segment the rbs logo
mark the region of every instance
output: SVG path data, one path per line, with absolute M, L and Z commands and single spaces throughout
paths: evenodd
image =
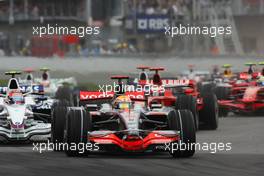
M 165 17 L 148 16 L 144 18 L 142 17 L 141 19 L 140 16 L 137 20 L 137 27 L 138 31 L 145 32 L 159 32 L 163 31 L 166 26 L 169 26 L 169 19 Z

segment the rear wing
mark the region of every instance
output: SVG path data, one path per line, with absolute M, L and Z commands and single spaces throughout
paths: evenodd
M 162 85 L 166 87 L 169 86 L 187 86 L 193 83 L 195 82 L 193 80 L 189 80 L 185 79 L 183 80 L 175 79 L 162 79 Z M 147 80 L 146 83 L 148 85 L 153 85 L 153 80 Z
M 23 94 L 28 93 L 39 94 L 43 94 L 44 92 L 44 87 L 41 85 L 33 85 L 31 86 L 27 85 L 22 85 L 21 87 L 20 85 L 20 90 L 21 90 Z M 0 94 L 5 95 L 7 93 L 8 87 L 0 87 Z
M 80 101 L 84 101 L 101 100 L 107 100 L 111 99 L 115 97 L 115 93 L 113 92 L 109 92 L 91 91 L 80 91 Z M 130 97 L 132 101 L 146 101 L 145 94 L 142 90 L 142 92 L 127 92 L 123 94 Z
M 136 91 L 132 92 L 126 92 L 125 95 L 131 97 L 129 98 L 133 101 L 146 101 L 146 99 L 145 92 L 141 91 Z
M 241 72 L 243 73 L 239 73 L 239 79 L 246 80 L 251 79 L 252 76 L 246 72 Z
M 23 94 L 26 93 L 41 94 L 45 93 L 44 92 L 44 86 L 42 85 L 24 85 L 20 86 L 20 88 Z
M 99 99 L 110 99 L 114 97 L 114 92 L 108 92 L 92 91 L 80 91 L 80 101 L 98 100 Z

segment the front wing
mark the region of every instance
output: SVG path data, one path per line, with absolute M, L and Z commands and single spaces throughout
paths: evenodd
M 8 129 L 4 127 L 0 127 L 0 136 L 3 140 L 4 141 L 25 141 L 29 140 L 33 137 L 42 136 L 49 136 L 51 132 L 51 124 L 48 124 L 42 123 L 37 125 L 27 128 L 28 129 L 20 128 L 15 129 L 15 128 Z
M 242 101 L 226 100 L 219 100 L 218 103 L 220 107 L 235 111 L 248 112 L 253 112 L 261 110 L 264 110 L 264 102 L 252 101 L 248 101 L 246 102 Z
M 107 131 L 96 131 L 89 133 L 88 138 L 88 140 L 92 143 L 96 143 L 100 145 L 114 145 L 120 147 L 122 150 L 127 151 L 144 151 L 148 149 L 150 147 L 154 145 L 164 145 L 169 143 L 176 142 L 180 140 L 180 132 L 178 131 L 165 130 L 161 131 L 153 131 L 147 134 L 146 137 L 142 138 L 139 136 L 135 138 L 127 139 L 120 139 L 116 134 L 121 132 Z

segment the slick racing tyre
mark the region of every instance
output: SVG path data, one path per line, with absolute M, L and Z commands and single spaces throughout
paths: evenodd
M 201 82 L 198 82 L 197 84 L 197 88 L 198 92 L 201 92 L 202 88 L 202 86 L 203 86 Z
M 216 87 L 214 90 L 215 95 L 216 95 L 218 100 L 227 100 L 229 98 L 230 90 L 228 87 Z
M 230 93 L 230 89 L 227 87 L 216 87 L 214 91 L 216 96 L 217 96 L 217 99 L 220 100 L 228 100 Z M 228 109 L 219 107 L 219 117 L 227 117 L 228 115 Z
M 191 111 L 193 115 L 195 125 L 195 129 L 198 130 L 199 128 L 199 117 L 197 109 L 197 102 L 196 98 L 192 97 L 194 96 L 188 95 L 177 95 L 177 98 L 175 104 L 175 109 L 178 110 L 182 110 L 187 109 Z
M 79 107 L 80 106 L 80 102 L 79 91 L 75 91 L 73 95 L 73 106 L 75 107 Z
M 67 115 L 66 126 L 66 131 L 65 140 L 68 146 L 68 147 L 65 151 L 66 155 L 72 157 L 87 155 L 89 153 L 85 149 L 81 151 L 77 146 L 74 150 L 70 149 L 72 145 L 76 146 L 80 145 L 81 144 L 86 145 L 87 143 L 88 132 L 92 130 L 92 123 L 90 115 L 90 113 L 85 110 L 81 108 L 69 108 L 69 111 Z
M 55 98 L 61 101 L 65 100 L 69 102 L 70 104 L 70 106 L 74 106 L 74 99 L 73 92 L 70 87 L 66 86 L 63 86 L 59 87 L 55 95 Z
M 56 144 L 63 143 L 64 135 L 64 130 L 66 121 L 67 107 L 69 106 L 69 102 L 64 100 L 55 102 L 52 108 L 52 112 L 51 129 L 51 137 L 53 144 Z M 54 148 L 54 151 L 60 151 L 63 149 L 60 149 Z
M 171 111 L 169 114 L 168 119 L 168 126 L 170 130 L 180 131 L 180 141 L 177 143 L 172 143 L 170 147 L 170 153 L 173 157 L 178 158 L 185 158 L 193 156 L 195 152 L 195 148 L 194 145 L 196 142 L 196 134 L 193 117 L 192 113 L 188 110 L 179 110 L 175 111 Z
M 210 130 L 214 130 L 218 128 L 218 106 L 217 99 L 215 95 L 216 94 L 209 93 L 202 96 L 204 104 L 202 111 L 201 109 L 199 113 L 200 121 L 204 122 L 203 123 L 203 129 Z
M 213 88 L 214 90 L 215 84 L 213 83 L 208 83 L 203 85 L 202 85 L 200 89 L 200 94 L 203 95 L 210 93 L 213 93 Z

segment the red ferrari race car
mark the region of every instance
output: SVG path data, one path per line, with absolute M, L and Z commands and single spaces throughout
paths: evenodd
M 180 109 L 189 109 L 193 114 L 196 130 L 199 126 L 205 129 L 209 129 L 213 130 L 218 128 L 218 109 L 217 98 L 213 92 L 206 92 L 202 94 L 198 91 L 196 83 L 194 80 L 189 80 L 167 79 L 162 79 L 159 72 L 165 70 L 161 66 L 156 68 L 149 68 L 150 71 L 156 71 L 152 79 L 146 80 L 141 80 L 141 76 L 138 82 L 144 86 L 150 85 L 164 87 L 159 89 L 164 91 L 154 92 L 148 96 L 150 102 L 155 101 L 158 103 L 164 104 L 168 106 L 172 107 L 177 110 Z M 143 72 L 139 75 L 145 75 L 147 73 Z M 144 76 L 145 79 L 149 76 Z
M 231 112 L 238 113 L 255 113 L 264 112 L 264 79 L 262 76 L 259 80 L 251 85 L 247 85 L 246 87 L 241 88 L 241 86 L 238 90 L 242 93 L 239 94 L 235 94 L 238 96 L 229 99 L 223 100 L 219 100 L 219 105 L 222 110 L 226 112 L 233 111 Z M 233 91 L 237 90 L 233 87 Z
M 260 72 L 261 76 L 264 76 L 264 67 L 263 67 Z M 264 66 L 264 62 L 259 62 L 260 67 L 261 66 Z
M 231 79 L 228 81 L 221 83 L 217 84 L 217 85 L 214 90 L 215 93 L 218 99 L 218 100 L 222 101 L 226 100 L 230 101 L 230 100 L 234 101 L 242 99 L 247 88 L 251 86 L 256 86 L 257 84 L 257 78 L 261 75 L 260 72 L 254 71 L 253 66 L 257 65 L 253 63 L 247 63 L 244 65 L 249 66 L 248 71 L 237 73 L 237 74 L 236 78 Z M 219 109 L 219 116 L 222 117 L 226 117 L 228 114 L 228 109 L 224 108 L 222 107 L 224 106 L 220 106 Z
M 118 149 L 128 152 L 139 152 L 151 150 L 153 151 L 158 150 L 167 146 L 174 146 L 180 143 L 190 145 L 196 142 L 195 127 L 192 113 L 188 110 L 179 110 L 149 101 L 147 105 L 145 98 L 145 92 L 124 92 L 120 91 L 108 92 L 96 92 L 80 91 L 80 95 L 81 107 L 68 107 L 63 105 L 62 101 L 60 105 L 55 106 L 53 112 L 52 139 L 54 143 L 65 142 L 69 145 L 87 143 L 98 144 L 100 149 L 105 150 L 114 151 Z M 191 157 L 195 152 L 195 148 L 191 147 L 182 150 L 170 147 L 168 151 L 173 157 Z M 75 150 L 65 149 L 67 156 L 79 156 L 81 151 Z M 112 79 L 119 79 L 118 84 L 122 84 L 120 80 L 129 78 L 124 76 L 116 76 Z

